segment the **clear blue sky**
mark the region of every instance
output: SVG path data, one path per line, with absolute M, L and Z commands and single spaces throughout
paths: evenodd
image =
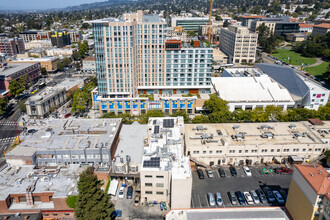
M 19 10 L 44 9 L 57 8 L 61 8 L 69 6 L 73 6 L 82 4 L 87 3 L 100 2 L 105 1 L 107 0 L 4 0 L 1 5 L 0 9 L 7 10 Z

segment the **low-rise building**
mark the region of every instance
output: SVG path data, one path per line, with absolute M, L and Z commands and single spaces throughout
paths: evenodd
M 6 55 L 7 56 L 13 56 L 17 54 L 20 54 L 25 53 L 25 48 L 23 39 L 15 37 L 16 38 L 0 38 L 0 53 L 2 53 Z
M 307 40 L 307 39 L 309 35 L 308 35 L 304 33 L 288 33 L 290 34 L 286 34 L 285 38 L 287 41 L 296 42 L 300 42 L 306 40 Z
M 321 23 L 323 24 L 314 25 L 313 27 L 312 36 L 320 35 L 324 35 L 328 33 L 330 30 L 330 23 Z
M 25 45 L 25 49 L 28 50 L 36 48 L 44 48 L 53 47 L 51 41 L 49 40 L 31 40 L 33 41 L 26 42 Z
M 312 33 L 314 25 L 311 24 L 301 23 L 299 25 L 299 31 L 303 33 Z
M 43 219 L 56 218 L 74 219 L 74 210 L 67 205 L 66 200 L 67 197 L 73 195 L 78 195 L 77 184 L 79 174 L 84 170 L 78 165 L 63 166 L 49 168 L 49 167 L 39 169 L 32 165 L 26 165 L 20 166 L 16 165 L 11 167 L 8 167 L 0 171 L 0 218 L 6 215 L 16 214 L 16 219 L 22 219 L 28 213 L 41 213 L 43 218 Z
M 209 18 L 207 17 L 180 17 L 172 16 L 171 19 L 171 26 L 172 28 L 177 27 L 182 27 L 184 30 L 189 31 L 193 31 L 198 32 L 200 26 L 207 24 L 209 22 Z
M 60 48 L 71 44 L 70 37 L 70 33 L 69 35 L 68 31 L 62 30 L 64 31 L 58 30 L 56 31 L 52 31 L 51 34 L 51 39 L 52 45 L 57 47 Z
M 288 211 L 293 219 L 329 219 L 330 215 L 330 170 L 325 168 L 318 164 L 309 164 L 307 165 L 295 165 L 295 166 L 289 189 L 288 197 L 285 206 Z
M 187 37 L 187 31 L 183 30 L 185 29 L 181 27 L 172 27 L 174 28 L 169 28 L 169 30 L 167 32 L 167 36 L 171 38 L 180 38 L 181 41 L 186 42 L 187 42 L 188 38 Z
M 41 72 L 41 70 L 40 63 L 36 62 L 37 63 L 4 63 L 0 64 L 0 93 L 2 94 L 8 92 L 10 83 L 13 80 L 17 80 L 21 77 L 26 75 L 31 83 L 35 83 L 39 79 Z
M 222 52 L 219 48 L 214 48 L 213 51 L 213 61 L 217 63 L 219 65 L 223 64 L 227 64 L 228 62 L 228 56 Z
M 46 50 L 47 56 L 51 56 L 60 57 L 58 56 L 65 57 L 71 57 L 76 50 L 77 52 L 77 48 L 47 48 Z
M 65 103 L 67 98 L 66 94 L 66 90 L 65 88 L 56 86 L 57 87 L 46 87 L 43 91 L 39 92 L 39 94 L 29 97 L 27 101 L 25 102 L 27 115 L 31 118 L 43 118 L 47 117 L 50 113 L 54 111 L 59 107 Z
M 95 73 L 96 71 L 95 57 L 88 57 L 84 59 L 83 60 L 83 72 L 88 72 Z
M 212 77 L 211 81 L 214 88 L 219 97 L 228 102 L 229 110 L 232 111 L 239 109 L 246 110 L 251 110 L 257 108 L 264 108 L 270 105 L 282 107 L 285 111 L 288 108 L 294 108 L 295 103 L 287 89 L 280 86 L 276 81 L 274 82 L 269 76 L 254 68 L 230 68 L 224 70 L 222 77 Z
M 68 31 L 70 38 L 70 42 L 74 42 L 75 43 L 79 41 L 82 41 L 83 39 L 82 35 L 82 31 L 80 30 L 68 30 Z
M 258 32 L 258 27 L 262 25 L 263 24 L 267 27 L 269 28 L 269 35 L 274 35 L 275 31 L 276 23 L 274 22 L 268 21 L 270 22 L 262 21 L 255 21 L 251 23 L 250 30 L 254 32 Z
M 49 57 L 35 58 L 29 57 L 31 58 L 24 58 L 8 59 L 7 62 L 10 63 L 35 63 L 39 62 L 41 67 L 41 68 L 45 68 L 47 72 L 53 72 L 57 70 L 57 63 L 59 62 L 59 58 L 57 57 Z
M 308 124 L 308 122 L 278 122 L 274 123 L 243 123 L 235 124 L 231 123 L 217 124 L 185 124 L 185 155 L 190 155 L 190 159 L 206 166 L 211 166 L 233 164 L 233 165 L 246 164 L 250 165 L 254 164 L 275 162 L 280 163 L 286 163 L 290 157 L 295 156 L 299 157 L 304 161 L 317 159 L 329 146 L 329 143 L 326 143 L 321 140 L 321 134 L 312 129 L 314 125 Z M 325 121 L 324 129 L 330 125 L 330 121 Z M 328 138 L 330 134 L 325 134 Z
M 109 167 L 114 157 L 119 140 L 119 135 L 122 124 L 120 118 L 110 119 L 54 119 L 48 122 L 48 124 L 42 127 L 39 127 L 37 132 L 33 134 L 21 136 L 22 143 L 6 154 L 7 163 L 17 166 L 27 165 L 32 164 L 40 167 L 45 166 L 53 166 L 73 164 L 85 164 L 98 165 L 101 167 Z
M 148 134 L 147 143 L 144 149 L 144 153 L 142 161 L 142 167 L 140 172 L 141 184 L 141 198 L 143 199 L 143 203 L 154 202 L 166 202 L 171 209 L 186 208 L 190 208 L 191 202 L 192 180 L 192 174 L 190 168 L 189 156 L 184 156 L 183 148 L 184 144 L 184 126 L 183 116 L 173 118 L 168 117 L 162 118 L 150 118 L 148 124 Z
M 265 16 L 253 15 L 249 15 L 251 16 L 242 16 L 242 26 L 244 26 L 248 28 L 251 28 L 251 24 L 252 22 L 261 18 L 265 18 Z

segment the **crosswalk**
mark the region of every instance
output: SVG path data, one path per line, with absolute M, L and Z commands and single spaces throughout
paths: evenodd
M 6 120 L 2 121 L 0 121 L 0 126 L 8 126 L 9 125 L 14 126 L 15 124 L 15 122 Z
M 5 138 L 1 138 L 0 140 L 0 143 L 5 144 L 5 143 L 9 143 L 13 142 L 16 138 L 17 137 L 9 137 Z

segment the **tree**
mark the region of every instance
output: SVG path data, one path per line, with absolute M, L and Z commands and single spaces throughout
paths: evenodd
M 4 112 L 5 114 L 8 108 L 8 100 L 5 98 L 0 98 L 0 115 L 4 114 Z
M 57 65 L 57 69 L 59 70 L 63 70 L 65 66 L 63 63 L 64 62 L 58 62 Z
M 269 120 L 269 118 L 265 111 L 264 112 L 263 108 L 256 108 L 252 110 L 251 119 L 254 122 L 265 122 Z
M 81 27 L 83 29 L 89 29 L 93 27 L 88 23 L 83 23 Z
M 20 78 L 18 79 L 19 83 L 20 83 L 26 88 L 30 87 L 29 86 L 29 80 L 28 75 L 24 75 L 20 76 Z
M 9 87 L 10 93 L 11 95 L 16 96 L 21 94 L 25 89 L 23 84 L 16 80 L 11 80 L 10 83 Z
M 70 65 L 72 63 L 72 59 L 67 57 L 64 57 L 62 61 L 63 65 L 66 66 Z
M 114 216 L 114 212 L 115 210 L 113 205 L 110 201 L 109 197 L 106 193 L 102 191 L 100 187 L 102 182 L 98 180 L 96 175 L 94 175 L 92 167 L 88 167 L 85 171 L 81 173 L 79 178 L 78 185 L 78 192 L 79 192 L 77 201 L 76 205 L 74 209 L 75 211 L 75 215 L 76 219 L 86 219 L 90 220 L 95 219 L 112 219 Z
M 223 24 L 223 27 L 228 27 L 229 25 L 229 24 L 228 20 L 225 20 Z
M 45 67 L 41 67 L 41 72 L 43 75 L 47 73 L 47 71 Z
M 193 31 L 187 31 L 188 38 L 189 37 L 195 37 L 196 35 L 197 34 Z
M 78 51 L 81 57 L 84 57 L 85 55 L 88 51 L 88 44 L 84 43 L 81 43 L 79 40 L 78 45 L 79 45 L 78 47 Z
M 178 110 L 170 116 L 173 116 L 171 117 L 183 116 L 184 120 L 184 123 L 189 123 L 190 121 L 189 115 L 187 114 L 185 110 L 181 109 L 179 110 Z
M 75 61 L 79 60 L 81 57 L 80 53 L 78 51 L 74 51 L 76 52 L 73 52 L 72 57 Z
M 202 115 L 198 115 L 196 116 L 192 119 L 192 123 L 210 123 L 210 122 L 207 116 Z
M 229 113 L 229 111 L 228 102 L 220 98 L 219 98 L 217 94 L 211 94 L 209 99 L 205 101 L 204 106 L 208 112 L 212 113 L 213 112 L 220 112 L 220 111 L 224 112 Z
M 142 124 L 147 124 L 149 120 L 150 117 L 164 117 L 164 113 L 160 110 L 150 110 L 145 114 L 141 115 L 140 118 L 139 122 Z

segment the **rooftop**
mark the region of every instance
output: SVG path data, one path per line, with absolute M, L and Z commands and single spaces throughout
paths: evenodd
M 4 67 L 0 68 L 0 76 L 4 76 L 6 77 L 11 75 L 15 73 L 25 69 L 29 67 L 34 65 L 35 64 L 27 63 L 6 63 L 8 64 Z
M 323 24 L 314 25 L 314 27 L 317 27 L 330 29 L 330 23 L 321 23 Z
M 265 18 L 265 16 L 251 15 L 253 16 L 242 16 L 242 18 Z
M 95 57 L 88 57 L 84 59 L 82 60 L 84 61 L 95 61 Z
M 183 154 L 183 150 L 184 140 L 183 141 L 184 123 L 182 116 L 176 117 L 150 118 L 148 125 L 148 145 L 144 147 L 143 164 L 141 171 L 172 171 L 172 178 L 183 179 L 191 177 L 191 173 L 190 166 L 189 157 L 185 157 Z
M 312 28 L 314 25 L 302 23 L 300 23 L 299 26 L 301 28 Z
M 116 163 L 119 163 L 121 160 L 126 161 L 128 155 L 129 157 L 130 163 L 135 164 L 141 164 L 143 154 L 144 142 L 145 137 L 146 139 L 148 127 L 147 125 L 142 125 L 137 122 L 132 123 L 134 124 L 128 125 L 123 125 L 120 134 L 120 140 L 117 148 L 115 153 Z
M 34 193 L 53 192 L 53 198 L 64 198 L 70 195 L 77 195 L 77 184 L 79 173 L 84 169 L 74 164 L 74 165 L 59 167 L 47 168 L 36 169 L 34 165 L 24 165 L 21 167 L 8 167 L 0 172 L 0 200 L 3 200 L 7 198 L 9 194 L 25 194 L 29 186 L 35 185 L 33 192 Z M 38 207 L 33 207 L 32 204 L 30 208 L 27 204 L 14 203 L 10 208 L 11 210 L 16 205 L 23 205 L 22 209 L 33 209 Z M 55 208 L 52 202 L 49 204 L 43 204 L 51 208 Z M 35 206 L 41 205 L 39 204 L 35 204 Z
M 296 168 L 309 184 L 318 195 L 325 195 L 330 193 L 330 175 L 324 167 L 320 165 L 316 164 L 314 165 L 295 165 Z
M 47 125 L 40 127 L 36 133 L 30 135 L 24 136 L 24 141 L 11 151 L 7 153 L 7 156 L 31 156 L 38 150 L 73 150 L 94 149 L 99 149 L 104 147 L 109 149 L 120 126 L 122 119 L 53 119 Z
M 58 57 L 46 56 L 45 56 L 41 58 L 18 58 L 10 60 L 12 62 L 29 62 L 33 61 L 38 62 L 43 62 L 52 61 L 58 59 Z
M 271 80 L 271 78 L 266 75 L 261 74 L 257 76 L 249 75 L 250 77 L 212 77 L 211 82 L 219 96 L 223 99 L 229 102 L 292 102 L 293 105 L 294 102 L 286 88 L 281 87 L 278 83 Z M 245 73 L 250 74 L 246 70 L 242 70 L 241 73 Z
M 210 208 L 195 209 L 175 210 L 171 210 L 166 216 L 166 220 L 189 220 L 212 219 L 222 219 L 231 220 L 252 219 L 265 219 L 272 220 L 270 219 L 279 220 L 288 220 L 290 219 L 286 213 L 283 208 L 277 207 L 239 207 L 237 208 Z
M 307 122 L 279 122 L 273 123 L 270 122 L 266 123 L 242 123 L 236 124 L 232 123 L 214 124 L 185 124 L 185 136 L 186 144 L 190 146 L 200 146 L 202 139 L 206 141 L 208 146 L 238 146 L 275 145 L 285 145 L 320 144 L 324 144 L 316 128 Z M 323 130 L 329 130 L 329 128 L 330 122 L 327 120 Z

